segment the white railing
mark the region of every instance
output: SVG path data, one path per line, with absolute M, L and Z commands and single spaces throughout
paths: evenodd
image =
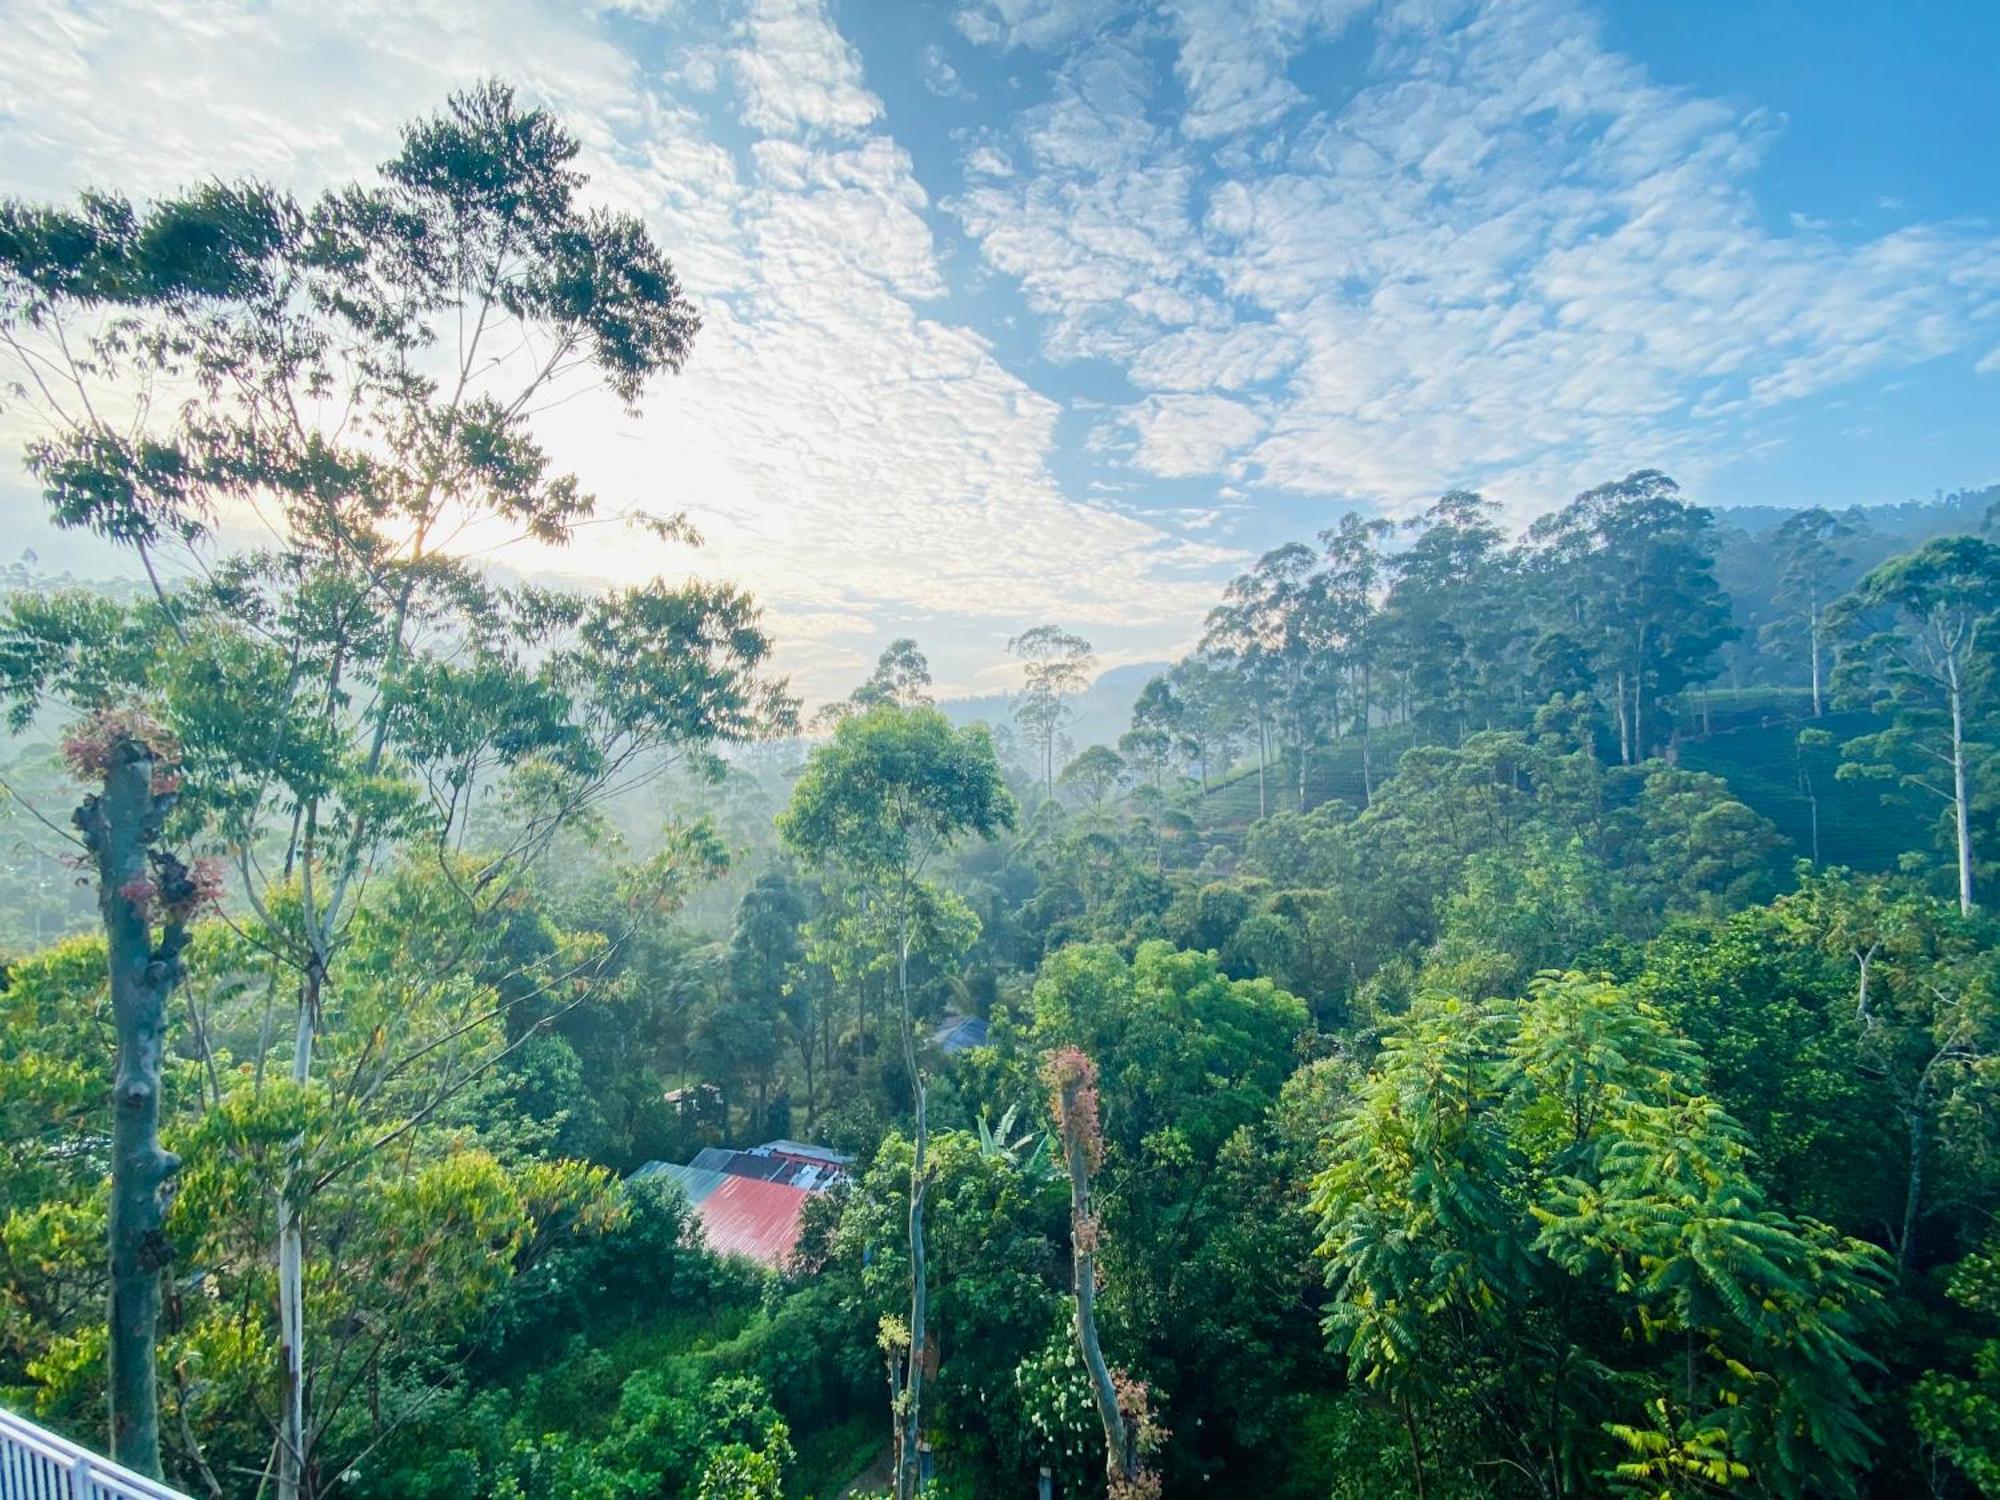
M 0 1500 L 189 1500 L 185 1495 L 82 1448 L 4 1409 L 0 1409 Z

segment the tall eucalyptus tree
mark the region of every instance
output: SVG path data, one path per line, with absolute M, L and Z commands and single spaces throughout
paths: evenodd
M 1007 649 L 1024 663 L 1024 685 L 1013 704 L 1014 717 L 1039 747 L 1044 795 L 1052 800 L 1055 792 L 1058 741 L 1062 727 L 1075 711 L 1071 700 L 1087 688 L 1096 663 L 1089 641 L 1053 625 L 1040 625 L 1009 640 Z
M 1836 608 L 1833 624 L 1847 639 L 1837 678 L 1843 697 L 1868 704 L 1890 721 L 1881 731 L 1849 742 L 1841 775 L 1893 780 L 1938 797 L 1949 811 L 1960 910 L 1969 914 L 1975 903 L 1974 809 L 1980 773 L 1993 753 L 1986 731 L 1993 711 L 1994 649 L 2000 642 L 2000 546 L 1973 536 L 1944 537 L 1874 568 Z
M 1813 718 L 1824 713 L 1824 668 L 1828 651 L 1827 612 L 1839 596 L 1841 575 L 1852 560 L 1846 548 L 1855 535 L 1855 526 L 1820 507 L 1812 507 L 1790 516 L 1778 529 L 1773 539 L 1778 552 L 1777 587 L 1773 601 L 1782 614 L 1761 632 L 1767 643 L 1803 646 L 1808 665 Z
M 476 919 L 505 899 L 540 848 L 597 800 L 716 740 L 748 737 L 787 706 L 758 672 L 769 651 L 749 598 L 726 586 L 651 584 L 596 598 L 492 587 L 453 548 L 520 537 L 558 545 L 595 518 L 596 500 L 536 440 L 535 415 L 548 402 L 599 385 L 630 407 L 654 376 L 681 369 L 700 323 L 666 259 L 636 218 L 585 205 L 576 142 L 552 116 L 487 83 L 410 127 L 377 181 L 332 189 L 307 204 L 258 183 L 208 185 L 145 205 L 90 192 L 73 208 L 11 204 L 0 210 L 0 345 L 15 363 L 13 399 L 36 427 L 26 455 L 59 525 L 88 530 L 136 553 L 159 595 L 149 638 L 121 619 L 94 634 L 30 609 L 11 620 L 6 687 L 17 702 L 61 698 L 89 709 L 131 699 L 154 706 L 181 746 L 187 798 L 234 865 L 235 888 L 293 978 L 292 1084 L 308 1090 L 318 1030 L 339 1010 L 328 981 L 372 872 L 399 849 L 431 856 Z M 319 1171 L 302 1132 L 276 1196 L 281 1395 L 273 1470 L 280 1500 L 316 1489 L 305 1348 L 306 1214 Z M 488 792 L 510 798 L 507 847 L 464 858 L 469 810 Z M 263 530 L 263 547 L 225 555 L 216 538 L 221 521 Z M 631 516 L 663 539 L 693 540 L 685 519 Z M 163 575 L 177 554 L 191 582 L 173 589 Z
M 910 1318 L 901 1340 L 889 1340 L 897 1500 L 912 1500 L 919 1483 L 919 1440 L 929 1331 L 925 1220 L 929 1138 L 927 1092 L 911 995 L 911 959 L 925 952 L 935 960 L 955 956 L 976 940 L 979 919 L 932 875 L 951 846 L 967 836 L 987 837 L 1013 825 L 1015 806 L 1005 787 L 985 728 L 954 729 L 936 709 L 882 706 L 839 722 L 830 742 L 815 749 L 778 824 L 785 843 L 803 857 L 846 873 L 874 919 L 870 926 L 893 970 L 899 1003 L 901 1042 L 914 1113 L 908 1217 L 911 1281 Z

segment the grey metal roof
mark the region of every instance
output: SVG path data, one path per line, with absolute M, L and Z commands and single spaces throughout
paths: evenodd
M 781 1155 L 716 1147 L 708 1147 L 697 1153 L 688 1165 L 690 1170 L 711 1171 L 745 1179 L 776 1182 L 811 1189 L 822 1187 L 844 1172 L 846 1166 L 837 1159 L 799 1159 Z
M 856 1158 L 851 1154 L 838 1152 L 826 1147 L 784 1139 L 778 1139 L 752 1148 L 752 1154 L 790 1156 L 841 1167 L 851 1166 Z
M 942 1051 L 948 1054 L 956 1054 L 973 1048 L 987 1045 L 990 1033 L 989 1024 L 985 1019 L 974 1016 L 950 1018 L 933 1032 L 932 1041 Z

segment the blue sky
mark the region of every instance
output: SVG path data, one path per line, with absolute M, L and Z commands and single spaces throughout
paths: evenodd
M 1108 663 L 1184 649 L 1224 578 L 1269 544 L 1318 531 L 1346 508 L 1406 516 L 1448 486 L 1483 488 L 1519 522 L 1590 483 L 1650 464 L 1713 504 L 1886 501 L 2000 479 L 2000 100 L 2000 6 L 1827 0 L 1185 0 L 1142 6 L 1111 0 L 704 0 L 142 4 L 137 0 L 5 0 L 0 5 L 0 191 L 36 195 L 254 172 L 305 192 L 388 155 L 397 123 L 481 74 L 498 73 L 561 112 L 584 139 L 596 192 L 647 217 L 708 316 L 695 361 L 632 422 L 606 402 L 575 401 L 554 419 L 557 449 L 609 500 L 690 509 L 709 539 L 693 558 L 607 532 L 562 554 L 510 553 L 513 567 L 597 580 L 693 570 L 731 575 L 756 590 L 807 695 L 844 691 L 891 635 L 916 634 L 955 690 L 1003 685 L 1005 638 L 1048 618 L 1090 635 Z M 65 567 L 109 570 L 84 544 L 47 537 L 33 496 L 10 472 L 0 502 L 23 538 Z

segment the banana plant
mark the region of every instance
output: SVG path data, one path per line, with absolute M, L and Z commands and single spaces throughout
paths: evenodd
M 1050 1134 L 1046 1131 L 1025 1131 L 1016 1136 L 1014 1131 L 1019 1111 L 1018 1105 L 1010 1105 L 995 1124 L 990 1124 L 983 1109 L 976 1121 L 981 1153 L 984 1158 L 1005 1160 L 1029 1177 L 1052 1175 Z

